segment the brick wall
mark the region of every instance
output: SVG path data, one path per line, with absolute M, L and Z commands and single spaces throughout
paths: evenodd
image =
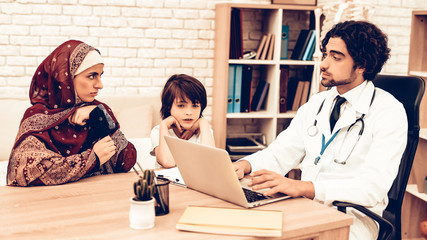
M 186 73 L 194 76 L 203 82 L 207 88 L 209 106 L 204 114 L 209 117 L 211 113 L 210 105 L 212 101 L 215 3 L 232 1 L 214 0 L 11 0 L 0 0 L 0 96 L 10 95 L 27 96 L 28 89 L 33 73 L 40 62 L 59 44 L 69 39 L 79 39 L 99 48 L 106 61 L 104 77 L 104 88 L 100 94 L 122 94 L 135 95 L 161 89 L 167 78 L 174 73 Z M 425 9 L 427 0 L 378 0 L 373 2 L 376 6 L 376 12 L 372 21 L 377 24 L 389 35 L 392 57 L 383 72 L 403 74 L 407 71 L 411 14 L 411 10 L 415 8 Z M 270 3 L 270 0 L 233 0 L 233 2 L 248 3 Z M 319 0 L 319 5 L 329 1 Z

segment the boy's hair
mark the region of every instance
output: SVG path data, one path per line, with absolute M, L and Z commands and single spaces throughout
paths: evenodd
M 377 27 L 375 25 L 365 21 L 352 21 L 347 21 L 336 24 L 326 35 L 322 42 L 322 52 L 324 52 L 329 39 L 337 37 L 341 38 L 345 43 L 349 53 L 355 63 L 355 67 L 365 68 L 364 76 L 365 80 L 373 80 L 375 77 L 381 70 L 384 64 L 390 56 L 390 49 L 387 45 L 388 39 L 386 35 Z
M 163 119 L 165 119 L 171 115 L 170 111 L 173 104 L 176 98 L 184 99 L 187 98 L 193 103 L 199 103 L 201 107 L 200 116 L 201 118 L 203 110 L 207 107 L 207 96 L 206 91 L 203 85 L 200 81 L 193 77 L 185 74 L 175 74 L 170 77 L 165 84 L 161 96 L 162 106 L 160 111 Z

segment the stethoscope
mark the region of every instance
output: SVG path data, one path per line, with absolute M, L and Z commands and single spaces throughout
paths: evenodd
M 363 134 L 364 128 L 364 120 L 365 114 L 362 114 L 359 118 L 355 119 L 357 120 L 349 126 L 344 137 L 343 142 L 344 143 L 346 138 L 348 134 L 355 125 L 359 122 L 361 123 L 361 127 L 359 131 L 357 139 L 351 150 L 349 154 L 344 161 L 340 161 L 334 158 L 334 162 L 340 164 L 345 165 L 349 157 L 352 153 L 355 147 L 359 141 L 362 134 Z M 316 115 L 313 125 L 310 126 L 307 130 L 307 134 L 311 137 L 312 137 L 316 136 L 318 132 L 317 123 L 317 117 L 318 115 L 321 111 L 323 107 L 324 103 L 326 99 L 324 99 L 321 104 Z M 316 166 L 325 150 L 328 146 L 333 140 L 336 136 L 340 130 L 338 130 L 338 131 L 334 133 L 332 137 L 325 144 L 325 138 L 323 134 L 322 135 L 322 148 L 319 156 L 315 158 L 314 162 Z M 375 97 L 376 90 L 374 89 L 370 103 L 370 107 L 371 106 Z M 341 153 L 341 149 L 344 144 L 341 144 L 341 146 L 339 150 Z

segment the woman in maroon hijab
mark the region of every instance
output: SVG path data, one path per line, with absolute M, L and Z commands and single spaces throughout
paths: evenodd
M 33 76 L 29 95 L 32 106 L 25 111 L 9 160 L 7 176 L 7 184 L 16 186 L 53 185 L 76 181 L 87 176 L 129 171 L 136 162 L 136 151 L 134 146 L 128 141 L 120 130 L 119 125 L 110 108 L 105 104 L 95 100 L 99 90 L 103 88 L 101 77 L 103 72 L 104 64 L 98 50 L 80 41 L 71 40 L 62 44 L 51 53 L 40 65 Z

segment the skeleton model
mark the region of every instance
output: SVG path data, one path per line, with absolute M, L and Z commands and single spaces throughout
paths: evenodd
M 366 1 L 360 0 L 340 0 L 319 5 L 320 8 L 315 9 L 316 29 L 320 29 L 320 16 L 323 14 L 325 17 L 320 34 L 316 30 L 316 49 L 313 55 L 313 60 L 315 61 L 313 78 L 311 86 L 311 93 L 315 93 L 319 91 L 320 81 L 320 71 L 319 67 L 321 60 L 322 54 L 320 50 L 320 42 L 325 36 L 325 35 L 336 23 L 348 20 L 366 20 L 370 21 L 374 11 L 374 6 L 370 3 Z

